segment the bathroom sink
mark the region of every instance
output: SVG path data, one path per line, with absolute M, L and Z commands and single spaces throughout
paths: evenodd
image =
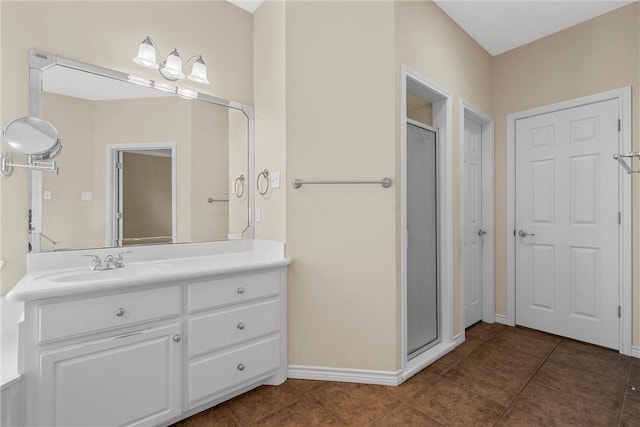
M 36 278 L 35 280 L 46 280 L 57 283 L 86 282 L 92 282 L 109 280 L 130 279 L 166 272 L 171 266 L 167 264 L 154 264 L 152 265 L 134 265 L 116 269 L 100 270 L 91 271 L 89 270 L 80 270 L 76 269 L 71 271 L 47 274 Z

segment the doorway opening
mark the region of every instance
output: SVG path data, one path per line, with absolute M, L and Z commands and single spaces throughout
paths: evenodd
M 461 335 L 454 337 L 453 298 L 453 244 L 452 155 L 452 108 L 450 91 L 403 64 L 401 71 L 401 102 L 400 143 L 401 172 L 400 181 L 401 195 L 400 221 L 401 261 L 401 297 L 402 377 L 406 379 L 455 348 L 456 341 Z M 413 156 L 415 148 L 422 157 L 422 163 L 430 165 L 425 170 L 415 169 L 417 177 L 411 171 L 411 163 L 419 158 Z M 415 197 L 416 190 L 424 209 L 416 209 L 409 198 Z M 413 290 L 418 289 L 419 296 L 409 303 Z M 410 137 L 419 141 L 410 147 Z M 417 185 L 412 186 L 409 181 L 418 179 Z M 417 276 L 422 282 L 411 284 Z M 412 265 L 420 266 L 414 271 Z
M 143 144 L 139 145 L 108 146 L 109 200 L 107 210 L 107 239 L 112 246 L 124 246 L 140 244 L 150 244 L 173 243 L 176 239 L 176 164 L 174 144 Z

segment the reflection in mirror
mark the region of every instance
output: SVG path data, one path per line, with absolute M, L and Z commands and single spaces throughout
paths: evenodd
M 237 177 L 249 175 L 250 123 L 242 108 L 234 108 L 201 99 L 193 99 L 58 64 L 42 71 L 43 117 L 54 122 L 65 136 L 65 156 L 60 161 L 60 175 L 41 177 L 41 212 L 34 212 L 34 219 L 41 213 L 40 251 L 94 248 L 141 244 L 215 241 L 247 237 L 250 192 L 238 193 Z

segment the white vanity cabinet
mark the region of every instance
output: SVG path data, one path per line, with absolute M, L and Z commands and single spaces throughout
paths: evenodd
M 239 384 L 246 384 L 277 372 L 286 349 L 283 345 L 282 327 L 284 304 L 280 284 L 282 279 L 280 270 L 251 275 L 247 275 L 212 281 L 195 282 L 187 286 L 188 337 L 187 362 L 188 389 L 185 398 L 185 403 L 189 409 L 197 407 L 205 401 L 223 395 L 230 389 Z
M 63 347 L 40 353 L 40 374 L 37 391 L 38 411 L 37 425 L 82 426 L 154 425 L 178 416 L 181 412 L 180 391 L 181 385 L 181 347 L 178 342 L 181 338 L 181 323 L 171 323 L 166 325 L 100 340 Z
M 252 268 L 234 273 L 193 275 L 186 279 L 142 284 L 136 287 L 105 289 L 95 292 L 26 300 L 22 350 L 27 425 L 54 426 L 79 426 L 168 425 L 262 384 L 281 384 L 286 378 L 286 265 L 275 267 Z

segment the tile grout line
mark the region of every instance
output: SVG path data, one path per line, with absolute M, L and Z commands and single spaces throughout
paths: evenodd
M 266 414 L 244 425 L 239 422 L 234 418 L 237 423 L 239 427 L 249 427 L 255 424 L 261 420 L 281 410 L 292 406 L 296 403 L 306 398 L 308 393 L 301 393 L 298 398 L 297 396 L 293 401 Z M 307 399 L 312 402 L 317 405 L 317 403 L 311 399 Z M 292 387 L 296 390 L 299 391 L 295 386 Z
M 533 380 L 542 367 L 547 363 L 548 359 L 562 342 L 564 339 L 563 337 L 548 354 L 542 362 L 524 385 L 517 394 L 512 400 L 501 415 L 496 421 L 493 425 L 495 427 L 500 421 L 517 400 L 522 393 L 526 388 Z M 536 419 L 535 421 L 541 424 L 545 424 Z

